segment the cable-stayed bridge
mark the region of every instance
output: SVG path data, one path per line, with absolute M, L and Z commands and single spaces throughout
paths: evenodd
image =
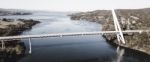
M 145 32 L 149 32 L 150 30 L 128 30 L 122 31 L 117 17 L 114 9 L 112 9 L 113 21 L 114 21 L 115 31 L 103 31 L 89 32 L 81 32 L 67 33 L 56 33 L 46 34 L 32 35 L 27 35 L 13 36 L 0 37 L 1 44 L 1 46 L 2 44 L 1 49 L 3 49 L 5 48 L 5 40 L 21 39 L 29 39 L 29 53 L 33 52 L 32 51 L 31 45 L 32 47 L 31 40 L 33 38 L 39 38 L 52 37 L 56 37 L 71 36 L 77 36 L 90 35 L 94 35 L 109 34 L 116 34 L 117 36 L 118 42 L 123 43 L 121 44 L 125 44 L 125 40 L 123 34 L 124 33 L 138 33 Z

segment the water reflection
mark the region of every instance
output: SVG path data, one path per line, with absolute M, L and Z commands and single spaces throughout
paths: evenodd
M 146 54 L 142 52 L 130 49 L 118 46 L 117 45 L 116 51 L 116 55 L 114 56 L 103 56 L 95 58 L 93 58 L 82 60 L 68 61 L 69 62 L 150 62 L 150 55 Z
M 115 55 L 106 55 L 108 54 L 104 55 L 101 55 L 96 57 L 86 58 L 83 59 L 83 57 L 81 57 L 77 59 L 73 60 L 74 59 L 62 60 L 61 61 L 57 60 L 56 61 L 54 60 L 53 62 L 150 62 L 150 55 L 146 54 L 145 53 L 130 49 L 118 46 L 117 47 L 113 46 L 113 50 L 114 48 L 116 52 Z M 23 53 L 19 55 L 18 55 L 14 53 L 15 54 L 10 54 L 2 52 L 0 54 L 0 62 L 18 62 L 18 61 L 20 62 L 20 59 L 23 59 L 21 58 L 26 57 L 25 53 Z M 61 44 L 63 45 L 59 44 L 55 44 L 57 45 L 52 45 L 49 47 L 53 47 L 55 48 L 57 46 L 70 45 L 70 44 Z M 51 59 L 46 61 L 41 59 L 44 59 L 42 58 L 38 60 L 42 60 L 43 61 L 38 61 L 36 62 L 40 62 L 44 61 L 47 62 L 51 61 Z M 79 44 L 83 45 L 85 43 L 83 42 L 81 43 L 75 43 L 75 44 Z M 36 53 L 35 51 L 33 54 L 33 56 L 35 52 Z M 90 44 L 93 42 L 89 43 Z M 74 44 L 71 44 L 71 46 L 72 45 Z M 45 46 L 48 47 L 50 46 Z M 42 47 L 37 47 L 40 48 Z M 43 48 L 45 48 L 44 46 Z M 49 58 L 51 58 L 50 56 Z M 28 62 L 30 62 L 29 60 Z
M 121 46 L 118 46 L 116 51 L 117 55 L 117 57 L 116 61 L 113 62 L 122 62 L 123 57 L 125 50 L 125 49 L 119 47 Z
M 117 53 L 116 60 L 113 62 L 150 62 L 150 55 L 147 54 L 139 51 L 130 49 L 128 48 L 117 46 L 116 53 Z

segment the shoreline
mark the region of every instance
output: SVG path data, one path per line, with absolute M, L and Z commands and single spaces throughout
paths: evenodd
M 3 36 L 9 36 L 18 35 L 25 31 L 25 30 L 32 29 L 32 25 L 33 26 L 37 24 L 41 22 L 30 19 L 29 20 L 25 19 L 18 19 L 16 20 L 12 19 L 8 19 L 4 18 L 0 20 L 0 34 L 1 38 Z M 8 55 L 12 55 L 16 54 L 17 55 L 21 55 L 25 53 L 26 47 L 25 49 L 25 45 L 22 41 L 21 43 L 20 40 L 8 40 L 3 44 L 5 44 L 5 48 L 3 50 L 0 46 L 0 53 L 6 53 Z M 0 43 L 1 45 L 1 41 Z
M 117 9 L 116 12 L 119 22 L 121 26 L 121 29 L 124 30 L 135 30 L 139 29 L 139 30 L 141 29 L 145 30 L 143 29 L 150 29 L 149 26 L 150 28 L 150 20 L 149 22 L 150 16 L 150 9 L 148 8 L 144 9 Z M 115 34 L 104 34 L 103 37 L 110 42 L 120 46 L 125 47 L 136 50 L 147 53 L 148 54 L 150 54 L 150 50 L 148 49 L 150 49 L 149 44 L 150 46 L 150 32 L 144 32 L 140 33 L 125 33 L 124 35 L 126 43 L 127 44 L 121 44 L 117 42 L 117 39 Z M 95 10 L 97 11 L 85 12 L 77 13 L 69 15 L 69 17 L 70 15 L 72 20 L 84 20 L 92 22 L 96 22 L 102 25 L 102 31 L 111 31 L 113 30 L 114 32 L 115 28 L 113 22 L 113 20 L 112 15 L 110 10 Z
M 15 19 L 10 19 L 2 18 L 4 19 L 0 20 L 0 27 L 1 31 L 0 32 L 0 36 L 8 36 L 17 35 L 21 33 L 26 30 L 33 28 L 31 27 L 41 22 L 30 19 L 29 20 L 25 19 L 21 19 L 13 20 Z

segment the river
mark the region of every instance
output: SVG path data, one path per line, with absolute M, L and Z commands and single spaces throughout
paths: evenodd
M 16 62 L 150 62 L 150 55 L 148 55 L 144 53 L 129 49 L 120 47 L 114 46 L 108 43 L 102 36 L 103 35 L 88 35 L 84 36 L 77 36 L 59 37 L 43 38 L 35 39 L 31 39 L 32 45 L 32 54 L 30 54 L 28 53 L 29 49 L 28 40 L 20 40 L 25 43 L 26 47 L 26 52 L 24 56 L 18 59 L 8 59 L 10 60 L 5 62 L 11 62 L 9 61 Z M 31 30 L 24 31 L 21 35 L 38 34 L 42 34 L 59 33 L 78 32 L 84 32 L 101 31 L 101 25 L 97 23 L 85 21 L 72 20 L 71 21 L 69 16 L 66 16 L 70 13 L 60 12 L 34 12 L 34 14 L 32 15 L 13 16 L 1 16 L 1 18 L 14 18 L 31 19 L 38 20 L 42 23 L 36 24 L 38 25 L 33 26 Z M 5 60 L 8 60 L 6 57 Z

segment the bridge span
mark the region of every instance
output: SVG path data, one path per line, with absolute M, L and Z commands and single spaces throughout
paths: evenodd
M 31 35 L 26 35 L 12 36 L 0 37 L 0 40 L 4 40 L 15 39 L 22 39 L 35 38 L 39 38 L 52 37 L 57 37 L 70 36 L 77 36 L 90 35 L 96 35 L 109 34 L 114 34 L 112 33 L 116 34 L 120 32 L 118 31 L 96 31 L 94 32 L 81 32 L 67 33 L 57 33 L 45 34 Z M 138 33 L 145 32 L 149 32 L 150 30 L 126 30 L 121 32 L 126 33 Z
M 32 52 L 32 47 L 31 38 L 40 38 L 53 37 L 57 37 L 70 36 L 77 36 L 90 35 L 97 35 L 110 34 L 117 34 L 121 32 L 118 31 L 98 31 L 94 32 L 82 32 L 68 33 L 58 33 L 46 34 L 32 35 L 26 35 L 14 36 L 0 37 L 1 44 L 1 48 L 0 49 L 4 50 L 5 48 L 5 39 L 6 41 L 9 40 L 15 40 L 18 39 L 16 40 L 21 39 L 29 39 L 29 54 L 33 53 Z M 137 33 L 146 32 L 150 32 L 150 30 L 125 30 L 127 31 L 122 31 L 122 33 Z

